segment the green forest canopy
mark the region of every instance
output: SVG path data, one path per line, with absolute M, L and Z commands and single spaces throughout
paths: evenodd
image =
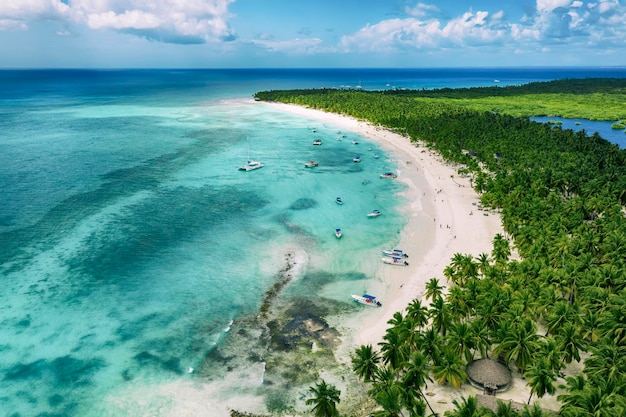
M 330 90 L 265 91 L 254 95 L 259 100 L 286 102 L 347 115 L 395 130 L 439 152 L 444 158 L 462 165 L 485 206 L 501 209 L 504 231 L 511 236 L 521 260 L 510 259 L 509 240 L 498 234 L 491 254 L 456 254 L 443 272 L 450 290 L 445 295 L 434 277 L 427 286 L 428 306 L 415 299 L 404 315 L 396 312 L 379 350 L 362 345 L 353 356 L 354 371 L 371 386 L 370 395 L 384 409 L 425 409 L 421 387 L 430 376 L 439 383 L 457 385 L 465 380 L 464 366 L 476 357 L 497 356 L 524 374 L 535 396 L 552 395 L 556 384 L 564 387 L 566 394 L 559 396 L 562 416 L 626 415 L 626 152 L 598 136 L 529 121 L 526 116 L 547 115 L 606 120 L 626 119 L 626 79 L 563 80 L 512 87 L 501 87 L 385 92 Z M 584 361 L 582 374 L 566 376 L 561 372 L 571 361 Z M 414 379 L 417 365 L 423 374 L 421 379 Z M 393 392 L 405 393 L 389 403 Z

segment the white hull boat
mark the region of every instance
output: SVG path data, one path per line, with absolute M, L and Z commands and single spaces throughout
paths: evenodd
M 303 165 L 308 168 L 316 167 L 318 166 L 318 162 L 317 162 L 313 160 L 307 162 Z
M 408 258 L 408 255 L 405 253 L 400 249 L 394 249 L 390 250 L 383 250 L 382 253 L 385 256 L 389 257 L 404 258 Z
M 395 257 L 386 257 L 382 258 L 383 262 L 391 265 L 404 266 L 408 266 L 409 264 L 402 258 L 397 257 L 393 256 Z
M 383 213 L 378 210 L 373 210 L 373 211 L 367 214 L 367 216 L 371 218 L 373 217 L 377 217 L 381 215 Z
M 239 168 L 240 171 L 250 171 L 258 169 L 263 167 L 264 165 L 260 162 L 252 160 L 248 160 L 246 164 L 240 167 Z
M 397 175 L 391 172 L 387 172 L 380 175 L 381 178 L 397 178 Z
M 366 305 L 376 307 L 380 307 L 383 305 L 378 301 L 376 299 L 376 297 L 367 294 L 363 294 L 363 296 L 353 295 L 350 296 L 357 302 Z
M 337 204 L 342 205 L 343 203 L 342 199 L 340 198 L 342 197 L 337 197 L 335 201 Z
M 337 228 L 335 231 L 335 235 L 337 239 L 340 239 L 342 237 L 342 233 L 341 229 Z

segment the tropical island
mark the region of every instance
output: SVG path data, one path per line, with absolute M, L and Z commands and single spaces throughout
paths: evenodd
M 425 416 L 435 414 L 424 389 L 427 382 L 458 387 L 467 382 L 480 383 L 477 378 L 468 379 L 468 373 L 477 361 L 488 360 L 521 377 L 531 389 L 527 404 L 518 408 L 510 402 L 494 402 L 489 409 L 473 395 L 455 402 L 445 416 L 553 416 L 531 400 L 558 394 L 559 416 L 618 416 L 626 414 L 626 152 L 595 134 L 565 130 L 558 126 L 533 122 L 527 117 L 539 115 L 586 118 L 600 120 L 624 120 L 625 116 L 626 79 L 590 79 L 532 83 L 524 86 L 410 91 L 386 91 L 302 90 L 258 92 L 256 100 L 293 104 L 352 117 L 396 132 L 438 154 L 457 167 L 457 175 L 469 178 L 472 187 L 480 196 L 480 206 L 500 214 L 504 233 L 495 237 L 491 254 L 456 254 L 443 272 L 446 282 L 433 278 L 427 284 L 423 300 L 416 299 L 389 321 L 389 326 L 379 345 L 365 344 L 352 353 L 352 369 L 364 383 L 374 406 L 374 416 Z M 323 380 L 311 387 L 313 409 L 316 416 L 335 416 L 340 391 Z M 499 388 L 482 383 L 485 394 Z

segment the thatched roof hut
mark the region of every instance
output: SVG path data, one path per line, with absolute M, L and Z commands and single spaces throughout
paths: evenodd
M 467 365 L 466 370 L 468 379 L 472 385 L 481 389 L 486 393 L 490 393 L 495 394 L 495 392 L 503 391 L 509 388 L 512 382 L 512 378 L 510 370 L 504 365 L 492 359 L 487 358 L 476 360 Z

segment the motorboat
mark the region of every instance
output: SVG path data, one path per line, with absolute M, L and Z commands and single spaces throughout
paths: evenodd
M 263 167 L 264 165 L 260 162 L 252 160 L 248 160 L 246 164 L 242 166 L 238 167 L 240 171 L 250 171 L 258 169 Z
M 356 302 L 366 305 L 376 307 L 381 307 L 383 304 L 376 300 L 376 297 L 368 294 L 364 294 L 361 296 L 352 294 L 351 296 L 355 301 Z
M 352 143 L 355 144 L 355 145 L 359 143 L 357 140 L 352 140 Z
M 393 256 L 391 257 L 386 257 L 382 258 L 383 262 L 388 264 L 400 266 L 408 266 L 409 264 L 402 258 Z
M 374 154 L 373 156 L 376 160 L 377 158 L 378 160 L 379 156 L 378 154 Z
M 337 239 L 340 239 L 342 236 L 342 232 L 340 228 L 336 228 L 335 231 L 335 235 Z
M 343 203 L 343 201 L 341 197 L 337 197 L 335 201 L 337 204 L 342 205 Z
M 382 178 L 397 178 L 397 175 L 391 172 L 386 172 L 382 174 L 380 174 L 381 179 Z
M 313 141 L 313 145 L 322 145 L 322 141 L 321 139 L 317 139 Z
M 382 254 L 385 256 L 390 257 L 404 258 L 408 258 L 408 255 L 405 253 L 400 249 L 394 249 L 390 250 L 382 250 Z
M 366 215 L 369 217 L 377 217 L 381 215 L 382 213 L 382 212 L 378 210 L 374 210 Z
M 317 167 L 319 163 L 313 160 L 312 160 L 310 161 L 309 161 L 304 164 L 306 168 Z
M 361 157 L 358 155 L 356 155 L 353 159 L 354 162 L 357 163 L 361 161 Z

